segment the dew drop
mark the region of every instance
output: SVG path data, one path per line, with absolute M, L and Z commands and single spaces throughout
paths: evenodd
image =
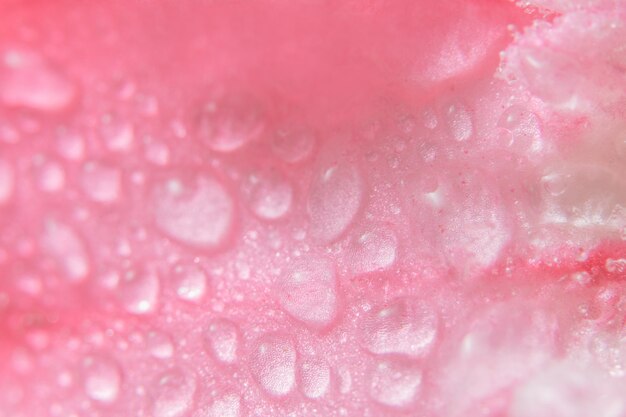
M 217 152 L 222 152 L 226 153 L 235 151 L 259 137 L 265 128 L 264 116 L 261 104 L 253 96 L 241 92 L 231 91 L 226 93 L 218 94 L 201 108 L 196 120 L 197 133 L 201 141 L 211 149 Z
M 241 405 L 241 399 L 238 395 L 234 394 L 227 394 L 218 399 L 214 402 L 210 406 L 207 413 L 207 417 L 239 417 L 240 413 Z
M 168 334 L 157 331 L 151 331 L 147 334 L 146 341 L 146 348 L 151 355 L 156 358 L 161 359 L 168 359 L 172 357 L 174 353 L 174 346 L 171 338 Z
M 86 367 L 84 385 L 85 391 L 90 399 L 104 403 L 113 403 L 118 397 L 120 392 L 122 377 L 121 371 L 117 363 L 111 359 L 103 357 L 91 357 L 86 359 L 85 364 Z
M 51 193 L 60 191 L 65 187 L 66 177 L 63 167 L 56 161 L 46 159 L 42 158 L 38 158 L 34 161 L 36 170 L 36 179 L 39 189 L 44 192 Z
M 0 159 L 0 205 L 6 204 L 12 198 L 14 187 L 14 171 L 11 165 L 8 161 L 4 159 Z
M 131 150 L 134 144 L 135 138 L 135 129 L 133 125 L 130 121 L 111 115 L 107 115 L 102 118 L 100 129 L 101 137 L 106 147 L 113 152 L 127 152 Z
M 302 363 L 300 372 L 301 384 L 300 384 L 302 392 L 305 396 L 312 399 L 321 398 L 329 392 L 331 380 L 331 375 L 329 366 L 325 362 L 317 360 L 309 360 Z
M 357 274 L 379 271 L 388 269 L 395 263 L 397 254 L 397 238 L 395 232 L 390 228 L 384 225 L 380 225 L 366 231 L 360 230 L 352 237 L 348 250 L 349 263 L 352 271 Z
M 410 364 L 390 362 L 383 362 L 376 367 L 372 375 L 370 386 L 370 394 L 373 400 L 383 405 L 395 408 L 405 408 L 414 402 L 421 388 L 422 382 L 422 371 Z
M 57 134 L 56 143 L 56 149 L 58 154 L 65 159 L 70 160 L 78 161 L 84 158 L 86 150 L 85 149 L 85 142 L 80 134 L 64 129 L 60 129 Z
M 244 197 L 253 213 L 261 219 L 268 220 L 275 220 L 284 217 L 291 208 L 293 191 L 291 186 L 287 179 L 275 172 L 265 172 L 251 175 L 243 185 L 242 190 Z
M 390 354 L 403 355 L 413 358 L 423 357 L 430 352 L 436 340 L 438 323 L 438 318 L 434 311 L 426 305 L 410 299 L 400 298 L 381 308 L 374 309 L 364 318 L 362 344 L 365 349 L 374 354 L 385 355 Z
M 212 357 L 219 362 L 226 364 L 232 364 L 237 361 L 239 353 L 239 330 L 236 324 L 225 319 L 216 319 L 209 323 L 204 334 L 204 343 L 207 350 Z
M 172 369 L 162 374 L 156 379 L 152 393 L 154 397 L 153 412 L 153 417 L 181 417 L 186 415 L 193 407 L 195 393 L 197 384 L 195 376 L 186 373 L 179 369 Z
M 567 182 L 568 178 L 565 174 L 557 173 L 553 173 L 545 175 L 541 178 L 541 183 L 544 189 L 549 195 L 554 196 L 559 196 L 565 193 L 567 186 Z
M 0 52 L 0 101 L 5 105 L 11 107 L 19 107 L 42 112 L 58 112 L 67 109 L 73 102 L 77 94 L 77 89 L 75 85 L 67 76 L 56 69 L 44 57 L 33 51 L 16 48 L 12 48 Z
M 296 351 L 293 342 L 285 336 L 274 334 L 264 336 L 258 341 L 253 351 L 250 363 L 252 372 L 256 380 L 266 392 L 272 396 L 280 397 L 288 394 L 295 388 L 296 382 Z
M 353 221 L 362 204 L 363 194 L 363 186 L 361 177 L 356 167 L 350 164 L 339 164 L 324 168 L 318 172 L 314 178 L 309 191 L 308 207 L 311 235 L 316 239 L 327 242 L 332 241 L 340 237 Z
M 294 318 L 313 328 L 325 328 L 332 323 L 337 313 L 337 290 L 335 270 L 331 262 L 327 259 L 310 256 L 294 262 L 279 279 L 278 286 L 278 295 L 280 304 L 284 310 Z
M 44 231 L 41 242 L 42 249 L 52 256 L 56 262 L 63 270 L 68 280 L 72 282 L 80 282 L 87 278 L 90 272 L 91 266 L 83 241 L 71 227 L 65 224 L 55 221 L 47 221 L 44 227 Z
M 272 143 L 272 150 L 279 158 L 288 163 L 294 164 L 306 160 L 312 152 L 316 141 L 315 134 L 310 130 L 304 127 L 298 127 L 290 125 L 286 125 L 276 130 Z
M 105 204 L 113 203 L 119 199 L 121 191 L 121 173 L 117 168 L 98 162 L 91 161 L 84 165 L 81 177 L 81 183 L 83 191 L 92 201 Z
M 456 103 L 448 106 L 446 113 L 446 117 L 449 129 L 452 136 L 456 141 L 462 142 L 467 140 L 473 135 L 473 124 L 471 115 L 467 108 L 462 103 Z
M 159 277 L 153 272 L 146 271 L 138 273 L 139 272 L 131 271 L 124 275 L 118 288 L 120 300 L 124 307 L 129 313 L 141 315 L 151 313 L 156 309 L 158 301 L 160 289 Z
M 216 249 L 225 243 L 234 223 L 234 204 L 232 199 L 222 183 L 210 176 L 201 176 L 191 183 L 186 184 L 175 178 L 160 184 L 156 187 L 153 200 L 156 225 L 167 236 L 183 243 L 207 249 Z
M 198 302 L 202 300 L 207 291 L 207 277 L 204 271 L 199 266 L 193 265 L 178 265 L 174 270 L 174 275 L 173 277 L 177 296 L 182 300 L 192 302 Z

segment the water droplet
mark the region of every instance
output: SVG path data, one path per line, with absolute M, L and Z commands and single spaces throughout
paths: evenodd
M 111 115 L 107 115 L 102 118 L 100 129 L 100 135 L 108 149 L 113 152 L 126 152 L 131 150 L 134 144 L 135 138 L 135 129 L 133 125 L 130 121 Z
M 8 161 L 4 159 L 0 159 L 0 205 L 6 204 L 11 198 L 13 194 L 14 186 L 14 171 L 11 165 Z
M 426 304 L 404 298 L 393 301 L 388 305 L 371 311 L 364 319 L 362 344 L 365 349 L 372 353 L 381 355 L 390 354 L 404 355 L 413 358 L 422 357 L 429 353 L 435 342 L 437 334 L 438 320 L 436 313 Z
M 158 302 L 160 287 L 159 278 L 155 273 L 147 271 L 138 273 L 133 271 L 126 273 L 121 281 L 118 289 L 120 300 L 127 312 L 135 314 L 148 314 L 155 310 Z
M 326 259 L 309 256 L 293 263 L 278 281 L 278 293 L 279 301 L 283 309 L 296 319 L 314 328 L 324 328 L 329 326 L 337 315 L 337 294 L 335 270 L 331 262 Z
M 60 156 L 68 160 L 73 160 L 78 161 L 85 157 L 85 143 L 82 136 L 76 133 L 63 128 L 58 130 L 56 141 L 56 150 Z
M 197 383 L 195 376 L 184 372 L 179 369 L 172 369 L 162 374 L 156 379 L 152 393 L 154 397 L 153 412 L 153 417 L 181 417 L 187 414 L 191 410 L 193 406 Z
M 291 208 L 293 191 L 289 182 L 281 175 L 275 172 L 264 172 L 251 175 L 242 187 L 243 194 L 252 212 L 261 219 L 270 220 L 275 220 L 284 217 Z
M 207 417 L 239 417 L 240 413 L 241 405 L 241 400 L 239 396 L 235 394 L 227 394 L 213 402 L 207 411 Z
M 0 100 L 5 105 L 11 107 L 21 107 L 36 111 L 51 112 L 63 111 L 69 107 L 75 99 L 77 92 L 76 87 L 67 76 L 56 69 L 45 58 L 33 51 L 15 48 L 11 48 L 0 52 Z
M 230 91 L 225 93 L 218 94 L 203 106 L 197 116 L 197 130 L 200 140 L 213 150 L 219 152 L 232 152 L 239 149 L 248 143 L 259 138 L 265 127 L 264 116 L 262 106 L 253 96 L 240 92 Z
M 320 398 L 329 392 L 331 380 L 331 375 L 329 366 L 325 362 L 317 360 L 309 360 L 302 363 L 300 375 L 301 379 L 301 389 L 304 395 L 312 399 Z
M 42 249 L 52 256 L 56 262 L 62 269 L 68 279 L 73 282 L 79 282 L 87 278 L 91 268 L 89 259 L 84 244 L 75 231 L 69 226 L 59 222 L 53 221 L 48 221 L 45 225 L 41 243 Z
M 310 220 L 311 235 L 316 239 L 328 242 L 335 240 L 350 226 L 362 204 L 363 194 L 363 186 L 361 177 L 356 167 L 350 164 L 340 164 L 326 167 L 318 172 L 311 185 L 308 202 L 308 209 Z
M 544 175 L 541 179 L 541 183 L 545 191 L 552 196 L 559 196 L 565 193 L 567 186 L 568 179 L 566 175 L 558 173 L 551 173 L 553 174 Z
M 168 146 L 164 143 L 152 141 L 146 145 L 145 156 L 148 161 L 156 165 L 162 166 L 166 166 L 170 161 L 170 150 Z
M 222 183 L 210 176 L 202 176 L 187 184 L 177 179 L 172 179 L 157 186 L 154 198 L 155 219 L 157 227 L 165 234 L 171 238 L 183 243 L 208 249 L 216 249 L 225 243 L 234 223 L 234 204 L 232 199 Z
M 264 336 L 258 341 L 252 353 L 251 362 L 251 369 L 256 380 L 268 394 L 279 397 L 287 395 L 295 388 L 296 382 L 296 351 L 293 342 L 285 336 L 274 334 Z
M 205 346 L 208 352 L 219 362 L 226 364 L 231 364 L 236 362 L 239 354 L 239 329 L 234 323 L 224 319 L 216 319 L 208 324 L 206 331 L 204 335 Z
M 471 115 L 468 109 L 462 103 L 455 103 L 447 107 L 446 115 L 448 126 L 453 139 L 460 142 L 468 140 L 473 135 L 473 124 Z
M 57 162 L 42 157 L 40 158 L 36 158 L 34 162 L 36 170 L 36 180 L 39 187 L 43 192 L 53 193 L 62 190 L 65 186 L 66 176 L 63 167 Z
M 360 230 L 354 235 L 347 250 L 348 254 L 350 267 L 353 273 L 360 274 L 389 269 L 395 263 L 397 254 L 397 238 L 395 232 L 390 228 L 384 225 L 379 225 L 366 231 Z
M 178 265 L 174 270 L 174 281 L 178 297 L 182 300 L 192 302 L 197 302 L 203 299 L 207 290 L 207 277 L 204 271 L 199 266 L 193 265 Z
M 146 347 L 148 351 L 154 357 L 160 359 L 168 359 L 172 357 L 174 352 L 174 346 L 171 337 L 167 334 L 157 331 L 151 331 L 147 334 L 146 341 Z
M 312 153 L 316 140 L 314 132 L 304 127 L 299 127 L 290 125 L 286 125 L 276 130 L 272 143 L 272 150 L 279 158 L 286 162 L 294 164 L 303 161 Z
M 376 367 L 371 377 L 370 392 L 371 397 L 377 402 L 383 405 L 396 408 L 405 408 L 413 404 L 422 386 L 422 372 L 413 365 L 404 363 L 388 362 L 383 362 Z
M 424 126 L 429 129 L 432 130 L 436 128 L 438 124 L 438 120 L 436 115 L 434 111 L 432 109 L 426 108 L 422 113 L 422 118 Z
M 83 191 L 92 201 L 105 204 L 112 203 L 118 200 L 121 192 L 121 173 L 117 168 L 98 162 L 91 161 L 85 164 L 81 175 L 81 182 Z
M 118 398 L 120 391 L 122 379 L 121 371 L 117 363 L 111 359 L 103 357 L 91 357 L 86 359 L 85 365 L 86 367 L 84 384 L 87 395 L 93 400 L 105 403 L 112 403 Z

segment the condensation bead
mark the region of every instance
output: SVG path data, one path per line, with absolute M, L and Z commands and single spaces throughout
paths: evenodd
M 203 335 L 205 348 L 213 358 L 219 362 L 226 364 L 233 364 L 238 360 L 240 339 L 240 333 L 236 324 L 226 319 L 216 319 L 208 323 Z
M 370 382 L 370 395 L 372 399 L 382 405 L 395 408 L 406 408 L 411 406 L 416 400 L 421 390 L 422 382 L 422 371 L 414 365 L 401 362 L 383 362 L 378 364 L 372 374 Z
M 92 161 L 85 164 L 81 174 L 81 183 L 83 191 L 88 198 L 97 203 L 114 203 L 120 196 L 122 184 L 121 171 L 115 167 L 101 163 Z
M 84 385 L 87 396 L 93 400 L 105 403 L 112 403 L 118 398 L 120 391 L 122 379 L 122 374 L 118 364 L 112 359 L 105 357 L 88 357 L 85 362 L 85 376 Z
M 160 292 L 160 281 L 158 275 L 151 271 L 130 271 L 124 275 L 119 284 L 118 292 L 121 303 L 127 312 L 140 315 L 152 313 L 156 310 Z
M 396 234 L 390 227 L 383 225 L 378 225 L 365 229 L 360 229 L 353 235 L 347 248 L 349 266 L 353 273 L 358 274 L 371 272 L 389 269 L 396 261 L 398 244 Z
M 300 387 L 303 394 L 307 397 L 313 399 L 320 398 L 329 393 L 331 381 L 331 375 L 330 366 L 321 360 L 316 360 L 312 359 L 310 360 L 303 361 L 300 368 Z
M 296 385 L 296 352 L 295 347 L 291 339 L 286 336 L 277 334 L 270 334 L 261 337 L 257 342 L 252 352 L 250 360 L 250 364 L 252 372 L 256 380 L 266 393 L 272 396 L 281 397 L 286 395 L 293 391 Z
M 233 394 L 227 394 L 218 399 L 211 404 L 207 411 L 207 417 L 239 417 L 241 408 L 241 399 L 239 395 Z
M 47 221 L 44 227 L 44 231 L 41 242 L 42 247 L 56 262 L 62 270 L 69 281 L 74 282 L 79 282 L 85 280 L 88 276 L 91 270 L 91 262 L 84 244 L 82 240 L 74 229 L 68 225 L 57 221 Z
M 181 417 L 185 416 L 190 412 L 194 405 L 194 399 L 197 387 L 197 383 L 195 375 L 177 368 L 173 368 L 157 377 L 153 384 L 152 395 L 154 399 L 153 406 L 153 417 Z
M 177 296 L 182 300 L 190 302 L 198 302 L 202 300 L 206 294 L 207 290 L 207 277 L 204 271 L 199 266 L 193 265 L 179 265 L 174 268 L 172 279 L 173 279 Z
M 250 175 L 248 179 L 242 186 L 242 191 L 245 199 L 251 211 L 258 217 L 265 220 L 275 220 L 284 217 L 289 211 L 292 205 L 293 193 L 292 186 L 284 176 L 276 172 L 263 172 Z
M 290 125 L 286 125 L 276 130 L 272 143 L 272 150 L 279 158 L 286 162 L 293 164 L 303 161 L 309 157 L 315 146 L 316 140 L 314 132 L 302 126 Z

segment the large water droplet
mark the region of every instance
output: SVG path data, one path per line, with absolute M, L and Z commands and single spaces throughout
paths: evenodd
M 390 354 L 405 355 L 412 358 L 422 357 L 430 352 L 436 340 L 438 323 L 437 314 L 426 304 L 409 299 L 401 298 L 381 308 L 372 310 L 365 318 L 363 324 L 363 336 L 362 343 L 365 349 L 372 353 L 381 355 Z
M 240 413 L 241 405 L 241 399 L 239 395 L 233 394 L 227 394 L 213 402 L 207 411 L 207 417 L 239 417 Z
M 325 362 L 318 360 L 307 360 L 302 363 L 300 372 L 301 384 L 300 382 L 301 389 L 304 395 L 312 399 L 319 398 L 327 394 L 330 388 L 331 378 L 331 374 L 329 366 Z
M 104 357 L 88 357 L 85 362 L 86 367 L 84 384 L 87 395 L 93 400 L 105 403 L 112 403 L 118 398 L 121 386 L 122 376 L 121 371 L 117 363 L 111 359 Z
M 204 334 L 204 341 L 207 351 L 218 361 L 225 364 L 231 364 L 237 361 L 239 350 L 239 330 L 236 324 L 230 321 L 223 319 L 216 319 L 208 324 L 207 328 Z
M 316 239 L 328 242 L 337 239 L 348 227 L 354 219 L 362 203 L 363 195 L 363 186 L 361 177 L 356 167 L 350 164 L 339 164 L 325 167 L 316 174 L 311 185 L 308 202 L 308 209 L 310 220 L 311 235 Z
M 270 220 L 275 220 L 285 216 L 291 207 L 293 191 L 290 182 L 277 172 L 262 172 L 250 175 L 248 179 L 242 186 L 242 191 L 252 212 L 261 219 Z
M 67 109 L 73 102 L 77 94 L 76 87 L 67 76 L 56 69 L 45 59 L 34 51 L 24 49 L 12 48 L 0 52 L 0 100 L 4 105 L 12 107 L 21 107 L 36 111 L 55 112 Z
M 380 225 L 367 230 L 359 230 L 352 238 L 348 249 L 348 257 L 351 270 L 356 274 L 365 273 L 388 269 L 395 263 L 397 254 L 397 238 L 395 232 L 389 227 L 384 225 Z
M 131 313 L 136 314 L 145 314 L 153 312 L 157 306 L 160 290 L 160 285 L 159 278 L 154 272 L 148 271 L 139 272 L 135 271 L 128 271 L 120 282 L 119 291 L 120 300 L 126 310 Z
M 372 375 L 370 386 L 370 395 L 375 401 L 383 405 L 396 408 L 405 408 L 414 403 L 422 385 L 422 371 L 411 364 L 391 362 L 383 362 L 376 367 Z
M 68 279 L 73 282 L 83 281 L 88 275 L 91 269 L 90 262 L 86 249 L 81 239 L 71 227 L 65 224 L 55 221 L 49 221 L 45 223 L 44 233 L 41 241 L 42 249 L 52 256 L 57 263 L 62 269 Z
M 295 388 L 296 382 L 296 351 L 293 342 L 285 336 L 274 334 L 263 336 L 257 343 L 252 353 L 252 356 L 250 361 L 251 369 L 256 380 L 267 393 L 273 396 L 284 396 L 288 394 Z
M 468 140 L 473 135 L 473 126 L 472 117 L 468 109 L 462 103 L 455 103 L 450 105 L 449 105 L 446 111 L 446 116 L 449 129 L 453 139 L 460 142 Z
M 316 141 L 314 132 L 304 127 L 299 127 L 290 125 L 286 125 L 276 130 L 272 143 L 272 149 L 276 155 L 284 161 L 290 163 L 297 163 L 306 159 L 312 152 Z
M 14 171 L 11 165 L 8 161 L 4 159 L 0 159 L 0 205 L 6 204 L 11 198 L 13 194 L 14 186 Z
M 159 229 L 168 236 L 183 243 L 207 249 L 216 249 L 226 242 L 234 222 L 234 205 L 233 201 L 223 184 L 213 177 L 207 176 L 201 176 L 192 181 L 185 183 L 177 179 L 172 179 L 158 185 L 154 194 L 154 211 L 156 224 Z
M 333 321 L 337 313 L 337 289 L 335 271 L 331 262 L 327 259 L 312 257 L 307 257 L 293 263 L 281 277 L 278 283 L 278 295 L 281 306 L 294 318 L 314 328 L 323 328 L 329 326 Z
M 100 203 L 110 203 L 114 202 L 119 198 L 121 191 L 121 173 L 117 168 L 98 162 L 89 162 L 84 165 L 81 177 L 81 182 L 83 191 L 92 201 Z
M 173 278 L 177 294 L 180 299 L 191 302 L 198 302 L 203 299 L 207 291 L 207 277 L 204 271 L 199 266 L 193 265 L 179 265 L 175 267 Z
M 242 147 L 246 144 L 258 138 L 265 128 L 264 114 L 261 104 L 252 96 L 242 92 L 230 91 L 217 94 L 201 108 L 196 120 L 197 124 L 197 130 L 200 140 L 213 150 L 219 152 L 232 152 Z
M 181 417 L 187 414 L 193 407 L 197 383 L 194 375 L 186 373 L 179 369 L 172 369 L 162 374 L 156 379 L 152 393 L 154 397 L 153 412 L 153 417 Z

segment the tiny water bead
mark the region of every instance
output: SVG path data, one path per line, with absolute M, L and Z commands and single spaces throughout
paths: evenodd
M 316 141 L 316 137 L 314 132 L 306 127 L 291 123 L 277 128 L 274 134 L 272 142 L 272 149 L 275 155 L 287 163 L 294 164 L 305 160 L 310 156 L 315 146 Z
M 48 220 L 44 226 L 44 231 L 41 240 L 41 246 L 44 251 L 52 257 L 64 273 L 65 277 L 71 282 L 77 283 L 86 279 L 91 271 L 91 261 L 89 257 L 84 242 L 72 226 L 53 220 Z
M 198 302 L 203 299 L 207 292 L 207 277 L 205 272 L 198 265 L 178 265 L 174 268 L 172 278 L 174 283 L 177 296 L 182 300 L 190 302 Z
M 252 373 L 259 385 L 271 396 L 281 397 L 290 393 L 296 387 L 296 350 L 293 342 L 289 337 L 279 334 L 268 334 L 261 337 L 257 342 L 252 352 L 250 363 Z
M 312 399 L 321 398 L 329 392 L 331 383 L 331 370 L 327 363 L 318 359 L 308 360 L 302 362 L 300 369 L 300 385 L 302 393 L 307 397 Z
M 446 110 L 445 114 L 449 130 L 454 140 L 461 142 L 467 141 L 473 134 L 473 123 L 471 114 L 465 105 L 457 102 L 449 105 Z
M 389 269 L 396 261 L 397 256 L 398 244 L 396 233 L 389 227 L 385 225 L 376 225 L 366 229 L 362 228 L 356 231 L 351 238 L 348 248 L 348 263 L 353 273 L 360 274 Z
M 203 335 L 205 348 L 212 357 L 219 362 L 225 364 L 233 364 L 238 360 L 240 339 L 239 329 L 235 323 L 225 319 L 216 319 L 208 323 Z
M 34 158 L 34 165 L 36 178 L 35 179 L 40 190 L 47 193 L 55 193 L 64 189 L 66 182 L 66 173 L 61 164 L 56 161 L 50 159 L 42 156 Z
M 208 175 L 202 175 L 185 182 L 175 177 L 169 180 L 159 183 L 155 188 L 153 196 L 153 206 L 156 225 L 161 232 L 175 240 L 193 246 L 206 249 L 216 249 L 223 245 L 227 239 L 235 220 L 234 203 L 223 183 Z
M 77 87 L 67 75 L 59 71 L 43 56 L 32 50 L 20 48 L 6 48 L 0 51 L 0 102 L 6 106 L 22 108 L 42 112 L 59 112 L 68 109 L 76 99 L 77 93 Z
M 172 339 L 168 334 L 158 331 L 150 331 L 146 336 L 145 340 L 146 348 L 150 354 L 154 357 L 158 359 L 168 359 L 172 357 L 175 350 L 174 345 Z
M 315 175 L 309 190 L 308 209 L 311 235 L 316 239 L 326 242 L 334 241 L 344 233 L 354 220 L 362 204 L 364 187 L 361 175 L 355 165 L 348 163 L 342 163 L 323 167 Z
M 421 390 L 422 382 L 422 371 L 416 366 L 401 362 L 390 362 L 388 361 L 379 363 L 372 372 L 370 384 L 370 395 L 374 401 L 382 405 L 395 408 L 407 408 L 415 402 Z
M 241 399 L 239 395 L 235 394 L 226 394 L 213 402 L 208 408 L 206 416 L 209 417 L 240 417 L 241 407 Z
M 129 152 L 133 148 L 135 141 L 135 126 L 128 120 L 123 117 L 110 114 L 108 114 L 102 117 L 100 127 L 100 136 L 106 148 L 112 152 L 121 153 Z
M 438 330 L 438 317 L 434 310 L 424 302 L 408 298 L 401 298 L 393 301 L 387 305 L 374 309 L 364 318 L 363 325 L 362 344 L 365 349 L 374 354 L 381 355 L 400 355 L 412 358 L 421 358 L 429 353 L 436 341 Z
M 81 184 L 83 191 L 88 198 L 94 202 L 106 204 L 112 203 L 118 200 L 120 196 L 122 187 L 122 178 L 121 171 L 117 168 L 113 166 L 99 162 L 91 161 L 84 164 L 81 176 Z
M 186 415 L 190 412 L 194 405 L 194 399 L 197 388 L 197 381 L 195 375 L 178 368 L 173 368 L 158 376 L 154 382 L 151 393 L 153 398 L 153 407 L 152 412 L 154 417 L 181 417 Z
M 251 174 L 242 186 L 242 192 L 247 203 L 253 213 L 262 220 L 276 220 L 285 216 L 291 208 L 293 196 L 292 186 L 284 176 L 274 171 Z
M 248 143 L 259 138 L 265 129 L 265 116 L 262 104 L 252 95 L 245 92 L 232 90 L 216 92 L 210 100 L 203 104 L 196 116 L 196 130 L 199 140 L 214 151 L 225 153 L 236 151 Z
M 85 374 L 84 385 L 87 396 L 93 400 L 104 403 L 111 403 L 117 400 L 120 392 L 122 380 L 122 374 L 119 365 L 113 360 L 107 357 L 90 357 L 85 360 Z
M 152 271 L 139 271 L 131 270 L 124 274 L 119 284 L 118 293 L 120 301 L 127 312 L 134 314 L 141 315 L 152 313 L 157 307 L 160 291 L 160 281 L 158 275 Z
M 313 328 L 326 328 L 333 322 L 337 312 L 338 299 L 336 278 L 334 266 L 328 259 L 308 256 L 293 263 L 280 278 L 277 286 L 279 301 L 282 308 L 294 318 Z

